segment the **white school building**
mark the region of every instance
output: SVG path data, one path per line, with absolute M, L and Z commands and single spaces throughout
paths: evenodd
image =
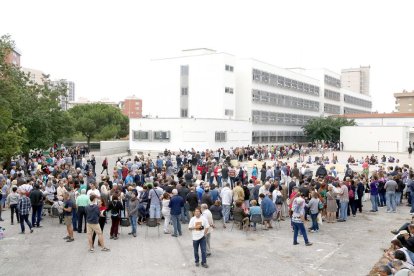
M 148 76 L 152 87 L 143 100 L 143 118 L 130 120 L 130 150 L 162 150 L 166 148 L 173 150 L 195 148 L 196 150 L 264 144 L 276 144 L 306 141 L 301 127 L 310 119 L 321 116 L 371 112 L 372 105 L 370 96 L 341 89 L 340 75 L 325 69 L 307 70 L 299 68 L 285 69 L 250 58 L 238 58 L 230 54 L 207 49 L 184 50 L 180 56 L 152 60 Z

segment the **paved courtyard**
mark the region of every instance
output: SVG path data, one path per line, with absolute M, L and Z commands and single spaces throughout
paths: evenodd
M 0 243 L 0 275 L 42 275 L 46 273 L 65 275 L 102 275 L 106 274 L 119 275 L 201 275 L 250 275 L 254 274 L 271 275 L 366 275 L 382 254 L 383 249 L 387 248 L 392 237 L 390 230 L 397 228 L 403 223 L 409 220 L 409 208 L 401 205 L 395 214 L 386 213 L 384 207 L 377 213 L 369 213 L 370 203 L 364 202 L 363 214 L 358 213 L 356 218 L 351 218 L 345 223 L 323 224 L 319 233 L 309 234 L 309 238 L 315 245 L 305 248 L 303 239 L 299 237 L 300 245 L 292 246 L 292 233 L 288 221 L 281 222 L 280 227 L 267 231 L 250 232 L 246 234 L 237 229 L 223 229 L 221 222 L 211 235 L 212 256 L 208 259 L 209 269 L 195 267 L 190 231 L 184 229 L 182 237 L 174 238 L 169 235 L 164 235 L 161 228 L 159 238 L 156 228 L 150 228 L 146 236 L 146 226 L 138 226 L 138 237 L 134 238 L 127 235 L 129 228 L 122 228 L 120 239 L 115 241 L 109 239 L 109 223 L 104 228 L 106 242 L 111 251 L 107 252 L 98 251 L 92 254 L 88 250 L 86 234 L 75 234 L 75 242 L 65 243 L 62 238 L 66 235 L 65 225 L 60 225 L 56 218 L 44 217 L 43 228 L 37 229 L 31 234 L 19 235 L 19 225 L 10 226 L 10 214 L 8 210 L 3 213 L 4 222 L 0 225 L 6 228 L 6 236 Z M 101 157 L 97 156 L 97 172 L 100 172 Z M 340 153 L 338 158 L 345 158 L 350 153 Z M 404 156 L 394 155 L 406 163 Z M 355 154 L 356 158 L 363 154 Z

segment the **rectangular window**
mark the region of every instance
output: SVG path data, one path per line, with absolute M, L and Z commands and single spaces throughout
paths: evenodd
M 234 67 L 230 65 L 225 65 L 225 70 L 231 72 L 235 71 L 234 70 Z
M 185 118 L 188 117 L 188 109 L 181 109 L 181 117 Z
M 187 96 L 188 94 L 188 87 L 182 87 L 181 90 L 181 95 L 183 96 Z
M 170 131 L 155 131 L 153 134 L 153 139 L 156 140 L 161 141 L 170 140 Z
M 223 131 L 217 131 L 219 132 L 215 132 L 215 141 L 218 142 L 226 142 L 227 140 L 227 132 Z
M 189 66 L 187 65 L 181 65 L 181 76 L 188 76 L 189 74 Z
M 232 94 L 234 93 L 234 89 L 229 87 L 225 87 L 225 93 Z
M 225 116 L 233 116 L 234 112 L 232 109 L 225 109 Z
M 133 140 L 149 140 L 149 133 L 150 135 L 149 131 L 133 131 Z

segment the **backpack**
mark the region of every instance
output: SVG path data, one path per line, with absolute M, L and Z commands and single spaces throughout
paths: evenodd
M 276 197 L 276 199 L 275 204 L 278 205 L 282 205 L 283 203 L 283 197 L 279 195 Z

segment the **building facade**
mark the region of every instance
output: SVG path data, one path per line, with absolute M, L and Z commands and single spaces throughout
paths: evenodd
M 132 97 L 127 97 L 124 101 L 120 102 L 120 106 L 122 113 L 130 118 L 141 118 L 142 116 L 142 100 L 135 97 L 136 96 L 130 96 Z
M 75 84 L 73 81 L 69 81 L 64 79 L 60 79 L 62 80 L 51 81 L 51 85 L 54 86 L 58 86 L 58 85 L 63 83 L 64 84 L 67 86 L 67 90 L 66 95 L 61 95 L 59 99 L 60 99 L 60 105 L 62 109 L 63 110 L 67 110 L 71 107 L 70 102 L 76 101 L 75 100 Z
M 414 101 L 414 90 L 410 92 L 404 91 L 400 93 L 394 93 L 394 96 L 396 100 L 395 103 L 396 104 L 395 108 L 396 112 L 401 113 L 414 112 L 414 105 L 413 107 Z
M 15 48 L 11 50 L 9 54 L 6 55 L 5 62 L 11 64 L 13 64 L 19 67 L 20 67 L 20 63 L 21 51 L 16 48 Z
M 237 146 L 256 144 L 270 144 L 300 142 L 306 142 L 302 127 L 310 119 L 329 115 L 371 112 L 372 103 L 370 97 L 341 88 L 340 75 L 325 69 L 309 70 L 299 68 L 293 69 L 286 69 L 253 59 L 242 59 L 226 53 L 220 53 L 210 49 L 194 49 L 183 51 L 182 56 L 152 60 L 150 69 L 151 89 L 146 99 L 142 119 L 130 119 L 130 139 L 131 149 L 144 149 L 139 147 L 144 145 L 137 134 L 141 122 L 151 119 L 151 126 L 144 131 L 158 131 L 170 133 L 170 141 L 175 141 L 168 146 L 164 142 L 164 147 L 177 150 L 174 146 L 181 144 L 173 136 L 177 135 L 173 130 L 180 119 L 209 120 L 205 127 L 213 125 L 219 128 L 223 124 L 227 126 L 238 121 L 241 133 L 250 133 L 249 140 Z M 193 147 L 198 146 L 202 148 L 234 144 L 226 139 L 213 145 L 210 141 L 215 141 L 216 133 L 198 130 L 206 136 L 193 141 Z M 162 145 L 157 141 L 147 139 L 146 144 L 155 142 L 155 146 Z M 168 119 L 175 124 L 165 125 L 160 122 Z M 187 140 L 180 141 L 185 144 Z
M 28 68 L 21 68 L 23 72 L 29 75 L 30 81 L 31 81 L 40 85 L 44 84 L 46 75 L 41 71 L 36 69 Z
M 366 95 L 370 95 L 370 66 L 360 66 L 359 68 L 355 68 L 343 69 L 341 72 L 341 84 L 342 88 L 344 88 L 354 92 Z

